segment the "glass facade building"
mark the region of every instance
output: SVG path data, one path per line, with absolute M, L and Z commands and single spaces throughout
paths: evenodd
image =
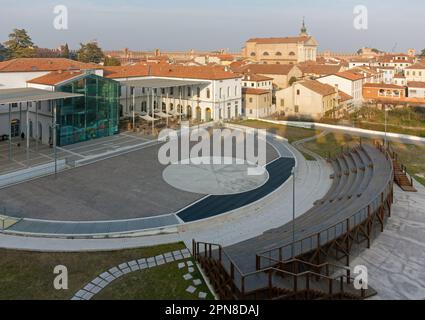
M 76 98 L 66 99 L 63 102 L 57 109 L 57 145 L 62 146 L 109 136 L 119 133 L 119 106 L 120 86 L 119 82 L 101 77 L 94 74 L 85 74 L 80 78 L 56 87 L 56 91 L 63 92 L 83 94 L 84 96 Z

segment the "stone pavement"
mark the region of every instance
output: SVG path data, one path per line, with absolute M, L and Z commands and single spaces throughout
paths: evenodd
M 130 273 L 155 268 L 162 265 L 191 258 L 191 254 L 188 249 L 184 249 L 166 253 L 153 257 L 130 261 L 111 268 L 94 279 L 82 289 L 77 292 L 71 300 L 91 300 L 94 296 L 98 294 L 105 288 L 110 285 L 116 280 Z M 195 290 L 191 289 L 191 293 L 194 294 L 197 289 L 191 286 Z M 188 266 L 194 264 L 189 261 Z M 200 279 L 196 279 L 199 286 L 199 283 Z M 185 267 L 186 263 L 184 263 Z
M 415 186 L 418 190 L 418 193 L 405 193 L 395 185 L 395 201 L 393 208 L 392 216 L 388 221 L 384 232 L 378 236 L 372 244 L 371 249 L 362 252 L 359 257 L 352 261 L 351 266 L 363 265 L 368 268 L 369 280 L 369 284 L 378 291 L 378 295 L 373 299 L 396 300 L 404 299 L 413 300 L 425 300 L 425 294 L 425 188 L 417 182 Z
M 192 239 L 202 241 L 220 243 L 225 247 L 251 238 L 260 235 L 265 231 L 284 225 L 292 219 L 292 183 L 289 179 L 284 185 L 265 201 L 260 201 L 256 204 L 238 211 L 219 219 L 215 219 L 200 223 L 188 224 L 177 234 L 166 234 L 120 239 L 93 239 L 89 240 L 79 239 L 56 239 L 23 237 L 0 234 L 0 248 L 19 249 L 37 251 L 57 251 L 64 252 L 87 251 L 103 251 L 134 248 L 172 243 L 182 241 L 190 248 Z M 323 197 L 329 189 L 331 184 L 330 176 L 332 169 L 322 158 L 317 161 L 306 161 L 299 151 L 287 144 L 289 148 L 297 158 L 297 171 L 296 186 L 297 190 L 296 205 L 297 216 L 301 215 L 312 207 L 315 201 Z

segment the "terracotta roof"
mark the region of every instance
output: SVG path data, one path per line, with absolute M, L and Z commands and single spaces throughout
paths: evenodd
M 404 74 L 400 73 L 398 75 L 397 73 L 394 77 L 394 78 L 401 79 L 405 79 L 406 77 L 405 78 Z
M 342 67 L 341 65 L 335 65 L 315 64 L 300 64 L 298 66 L 304 74 L 312 74 L 322 76 L 336 73 L 340 71 Z
M 324 84 L 318 81 L 314 80 L 303 80 L 305 81 L 297 82 L 297 83 L 309 89 L 310 90 L 315 92 L 323 96 L 331 95 L 336 93 L 336 89 L 332 86 L 327 84 Z
M 259 95 L 268 94 L 272 92 L 269 90 L 260 89 L 250 88 L 243 88 L 243 93 L 246 94 L 255 95 Z
M 392 89 L 398 89 L 402 90 L 405 88 L 402 86 L 400 86 L 392 84 L 376 83 L 367 83 L 363 85 L 363 87 L 374 88 Z
M 288 75 L 290 72 L 295 66 L 296 65 L 284 64 L 249 64 L 251 65 L 247 65 L 240 68 L 240 72 L 245 73 L 263 74 L 276 75 Z
M 341 91 L 338 92 L 338 93 L 340 97 L 340 102 L 343 102 L 348 101 L 353 99 L 353 97 Z
M 67 80 L 72 79 L 79 76 L 83 74 L 82 72 L 76 71 L 56 71 L 46 75 L 27 81 L 27 83 L 38 84 L 54 86 Z
M 419 69 L 425 69 L 425 63 L 421 62 L 419 62 L 415 64 L 406 68 L 407 69 L 411 70 L 414 69 L 414 70 Z
M 346 70 L 348 71 L 339 72 L 334 74 L 334 75 L 347 79 L 351 81 L 355 81 L 360 80 L 365 78 L 365 76 L 363 73 L 352 70 Z
M 177 78 L 197 79 L 210 80 L 220 80 L 241 78 L 241 76 L 231 71 L 227 71 L 223 66 L 192 66 L 170 65 L 153 65 L 149 66 L 145 65 L 136 65 L 134 66 L 119 67 L 109 68 L 111 67 L 105 68 L 105 77 L 110 78 L 118 78 L 141 77 L 151 76 Z
M 247 43 L 267 44 L 273 44 L 292 43 L 296 43 L 309 41 L 308 40 L 312 37 L 308 36 L 300 36 L 296 37 L 292 37 L 274 38 L 253 38 L 248 40 Z
M 260 82 L 265 81 L 271 81 L 274 79 L 269 77 L 268 77 L 251 73 L 243 74 L 244 77 L 243 80 L 244 81 Z
M 425 82 L 408 82 L 407 86 L 410 88 L 425 88 Z
M 31 72 L 69 70 L 77 70 L 98 69 L 102 69 L 103 67 L 99 65 L 93 64 L 88 64 L 68 59 L 58 58 L 20 58 L 2 62 L 0 62 L 0 72 Z

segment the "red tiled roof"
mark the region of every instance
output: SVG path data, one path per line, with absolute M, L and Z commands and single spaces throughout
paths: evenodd
M 53 86 L 63 82 L 67 80 L 72 79 L 79 76 L 83 74 L 82 72 L 76 71 L 66 71 L 64 72 L 60 71 L 56 71 L 40 77 L 27 81 L 28 83 L 37 84 L 48 85 Z
M 413 82 L 408 82 L 407 86 L 410 88 L 425 88 L 425 82 L 419 82 L 411 81 Z
M 406 68 L 407 69 L 412 70 L 421 69 L 425 69 L 425 63 L 421 62 L 419 62 L 411 66 Z
M 271 81 L 274 79 L 269 77 L 268 77 L 251 73 L 247 73 L 242 75 L 244 76 L 243 81 L 261 82 L 264 81 Z
M 336 73 L 340 71 L 342 67 L 341 65 L 335 65 L 315 64 L 299 64 L 298 66 L 304 74 L 312 74 L 322 76 Z
M 353 99 L 353 97 L 352 96 L 345 93 L 341 91 L 338 92 L 338 93 L 340 97 L 340 102 L 343 102 L 348 101 Z
M 171 65 L 153 65 L 149 66 L 145 65 L 134 65 L 136 66 L 114 67 L 109 67 L 105 68 L 105 77 L 110 78 L 124 78 L 139 77 L 154 76 L 159 77 L 182 78 L 192 79 L 215 80 L 220 80 L 241 78 L 241 76 L 231 71 L 227 71 L 223 66 L 193 66 Z
M 101 65 L 83 63 L 76 61 L 68 59 L 58 58 L 19 58 L 11 60 L 8 61 L 0 62 L 0 72 L 31 72 L 69 70 L 77 70 L 98 69 L 102 69 Z
M 244 73 L 264 74 L 275 75 L 288 75 L 295 66 L 296 65 L 284 64 L 252 64 L 241 67 L 239 72 Z
M 324 84 L 318 81 L 314 80 L 305 80 L 297 83 L 299 84 L 310 90 L 315 92 L 323 96 L 331 95 L 336 93 L 336 89 L 332 86 L 327 84 Z
M 243 93 L 246 94 L 255 95 L 259 95 L 268 94 L 272 92 L 269 90 L 260 89 L 250 88 L 243 88 Z
M 405 88 L 402 86 L 400 86 L 392 84 L 376 83 L 366 83 L 362 86 L 365 88 L 375 88 L 392 89 L 398 89 L 402 90 Z

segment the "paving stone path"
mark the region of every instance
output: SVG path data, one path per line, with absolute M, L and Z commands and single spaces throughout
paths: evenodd
M 108 286 L 121 277 L 130 273 L 153 268 L 169 263 L 181 261 L 191 258 L 191 252 L 187 249 L 183 249 L 163 254 L 153 257 L 130 261 L 114 267 L 103 273 L 94 279 L 82 289 L 77 292 L 71 300 L 90 300 Z M 189 273 L 183 276 L 189 278 L 186 280 L 192 280 L 193 278 L 192 274 L 195 270 L 194 265 L 192 261 L 178 263 L 179 270 L 188 267 Z M 196 286 L 202 285 L 202 280 L 196 278 L 193 282 L 193 286 L 188 288 L 187 291 L 193 294 L 197 291 Z M 204 299 L 207 297 L 207 293 L 199 292 L 199 298 Z
M 197 287 L 201 286 L 203 283 L 201 279 L 193 279 L 193 275 L 191 274 L 195 272 L 195 270 L 194 265 L 192 261 L 187 261 L 189 262 L 184 262 L 179 264 L 178 267 L 180 270 L 186 268 L 187 266 L 188 270 L 188 274 L 183 275 L 183 279 L 189 282 L 189 286 L 185 291 L 191 294 L 196 295 L 197 289 L 198 291 Z M 206 299 L 208 294 L 204 292 L 200 291 L 196 296 L 200 299 Z

